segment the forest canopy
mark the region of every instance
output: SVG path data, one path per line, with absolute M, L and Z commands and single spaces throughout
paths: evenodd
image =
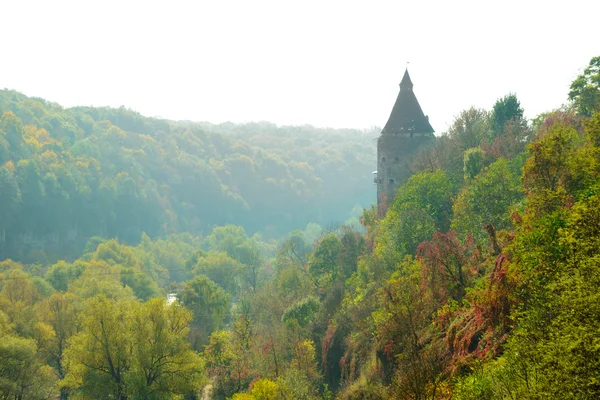
M 448 129 L 412 160 L 410 177 L 401 184 L 392 201 L 361 209 L 360 224 L 320 225 L 332 215 L 361 202 L 362 190 L 352 192 L 350 179 L 362 179 L 357 171 L 373 162 L 373 142 L 366 132 L 321 130 L 310 127 L 277 127 L 271 124 L 218 125 L 171 122 L 142 117 L 126 109 L 68 108 L 8 91 L 1 92 L 3 112 L 0 122 L 0 217 L 2 260 L 0 264 L 0 399 L 305 400 L 403 399 L 408 400 L 591 399 L 600 398 L 600 109 L 600 83 L 597 79 L 597 57 L 571 85 L 570 103 L 528 120 L 516 94 L 501 96 L 489 110 L 473 108 L 462 111 Z M 348 180 L 330 188 L 332 162 Z M 324 200 L 329 190 L 346 199 Z
M 0 94 L 0 255 L 30 262 L 40 262 L 78 256 L 89 238 L 95 236 L 114 238 L 133 244 L 138 243 L 143 232 L 153 238 L 181 232 L 207 236 L 213 227 L 230 223 L 242 226 L 250 233 L 260 233 L 271 239 L 278 238 L 295 229 L 304 229 L 309 221 L 324 226 L 343 223 L 354 216 L 356 221 L 361 209 L 373 202 L 370 174 L 375 157 L 375 131 L 321 129 L 310 126 L 294 127 L 279 127 L 269 123 L 211 125 L 207 123 L 176 122 L 145 117 L 129 109 L 78 107 L 66 109 L 57 104 L 37 98 L 29 98 L 15 91 L 3 90 Z

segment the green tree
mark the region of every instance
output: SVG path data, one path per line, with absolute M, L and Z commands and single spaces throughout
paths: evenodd
M 93 297 L 101 294 L 112 299 L 128 299 L 133 298 L 134 294 L 131 287 L 123 285 L 119 278 L 120 270 L 118 267 L 111 267 L 104 262 L 100 262 L 92 259 L 90 262 L 86 263 L 85 268 L 78 278 L 68 283 L 69 291 L 85 299 Z
M 201 275 L 185 283 L 179 298 L 182 304 L 192 310 L 193 318 L 191 337 L 194 348 L 198 349 L 203 345 L 207 344 L 211 333 L 221 328 L 229 311 L 231 296 L 225 290 L 205 276 Z
M 304 327 L 313 321 L 314 317 L 320 306 L 320 302 L 316 297 L 310 296 L 294 304 L 287 309 L 282 318 L 282 321 L 292 327 L 297 326 Z
M 242 264 L 241 275 L 244 280 L 245 286 L 250 288 L 256 290 L 259 284 L 260 275 L 265 263 L 262 253 L 256 241 L 248 238 L 243 227 L 232 225 L 228 225 L 214 228 L 211 234 L 206 238 L 205 243 L 209 246 L 209 250 L 226 252 L 228 256 Z
M 517 172 L 521 163 L 518 159 L 510 162 L 501 158 L 484 169 L 458 193 L 453 205 L 454 215 L 451 226 L 464 238 L 470 232 L 480 244 L 488 237 L 483 227 L 488 224 L 492 224 L 497 231 L 510 227 L 509 209 L 523 198 L 522 186 Z M 516 165 L 512 168 L 511 164 Z
M 5 136 L 4 132 L 0 129 L 0 165 L 4 165 L 6 163 L 11 160 L 10 151 L 10 145 L 6 139 Z
M 83 261 L 77 260 L 72 265 L 62 260 L 57 263 L 50 266 L 46 272 L 45 277 L 46 281 L 50 283 L 54 288 L 56 290 L 62 292 L 66 292 L 68 288 L 69 283 L 75 280 L 81 276 L 88 264 Z
M 253 383 L 251 393 L 254 399 L 259 400 L 277 400 L 282 398 L 282 388 L 276 383 L 267 378 L 263 378 Z
M 0 398 L 5 399 L 24 399 L 41 400 L 51 398 L 56 380 L 56 376 L 52 368 L 40 362 L 37 352 L 36 342 L 32 339 L 27 339 L 14 336 L 6 335 L 0 337 Z
M 2 287 L 0 291 L 0 310 L 10 317 L 10 321 L 14 326 L 15 333 L 21 336 L 28 337 L 32 337 L 34 334 L 36 320 L 34 310 L 34 306 L 44 297 L 40 291 L 35 278 L 23 271 L 21 265 L 15 263 L 12 268 L 4 273 L 5 280 L 0 280 Z
M 573 101 L 580 113 L 589 116 L 595 111 L 600 109 L 600 56 L 592 58 L 588 66 L 584 69 L 583 74 L 579 75 L 571 84 L 569 95 L 569 99 Z
M 36 308 L 39 321 L 43 322 L 52 329 L 52 333 L 44 347 L 48 362 L 55 369 L 59 379 L 64 379 L 66 375 L 64 367 L 64 354 L 67 347 L 68 341 L 78 330 L 77 318 L 83 304 L 79 297 L 70 293 L 54 293 L 49 297 L 41 301 Z M 68 391 L 66 387 L 61 387 L 60 392 L 60 398 L 63 400 L 68 398 Z
M 209 343 L 204 350 L 204 356 L 206 360 L 207 370 L 214 379 L 214 392 L 217 397 L 228 397 L 244 389 L 251 381 L 253 377 L 253 372 L 251 368 L 251 355 L 249 349 L 242 346 L 235 339 L 235 333 L 227 331 L 216 331 L 211 334 Z
M 471 107 L 470 109 L 461 111 L 458 117 L 457 116 L 448 130 L 447 135 L 458 143 L 461 150 L 465 150 L 469 148 L 478 147 L 483 140 L 489 135 L 489 112 L 482 109 L 478 109 Z
M 398 261 L 408 254 L 414 254 L 419 243 L 429 238 L 437 231 L 446 232 L 449 228 L 452 215 L 452 197 L 454 193 L 454 185 L 448 178 L 445 172 L 441 170 L 433 172 L 426 171 L 414 175 L 403 185 L 399 188 L 395 199 L 386 216 L 381 223 L 380 230 L 376 240 L 376 254 L 386 260 L 388 267 L 393 268 Z
M 52 211 L 44 213 L 44 219 L 45 231 L 50 233 L 55 232 L 59 237 L 65 235 L 69 227 L 72 226 L 72 205 L 69 195 L 61 185 L 56 175 L 49 173 L 44 176 L 43 183 L 45 193 L 44 204 L 44 208 Z
M 8 142 L 15 161 L 23 158 L 24 154 L 21 154 L 21 150 L 23 139 L 23 125 L 20 119 L 11 111 L 5 111 L 0 118 L 0 131 L 3 131 Z
M 4 242 L 6 239 L 6 231 L 11 228 L 18 219 L 21 202 L 21 194 L 13 172 L 5 166 L 0 166 L 0 242 Z
M 201 252 L 193 257 L 189 262 L 195 265 L 188 267 L 194 275 L 204 275 L 219 285 L 229 293 L 235 295 L 239 285 L 239 278 L 243 271 L 244 266 L 234 259 L 230 257 L 224 252 Z
M 481 148 L 478 147 L 474 148 L 470 148 L 465 151 L 463 161 L 464 159 L 464 176 L 465 180 L 471 180 L 480 172 L 484 165 L 485 154 Z
M 425 172 L 413 175 L 404 185 L 399 188 L 397 195 L 391 208 L 402 209 L 402 206 L 409 203 L 419 208 L 425 210 L 432 217 L 435 222 L 437 230 L 442 231 L 448 231 L 450 224 L 450 219 L 452 215 L 452 203 L 451 199 L 455 189 L 453 184 L 448 178 L 443 170 L 438 170 L 433 173 Z
M 117 189 L 115 203 L 115 214 L 118 225 L 118 236 L 123 242 L 130 243 L 136 243 L 139 239 L 141 232 L 140 216 L 141 212 L 140 208 L 141 204 L 139 191 L 136 181 L 124 172 L 117 175 Z
M 45 190 L 41 179 L 39 166 L 37 162 L 33 160 L 22 160 L 17 163 L 16 174 L 18 183 L 21 193 L 22 200 L 20 232 L 32 236 L 38 233 L 42 227 L 39 222 L 43 217 Z
M 313 286 L 317 286 L 318 282 L 313 275 L 309 273 L 307 264 L 312 248 L 305 242 L 303 233 L 297 232 L 293 232 L 290 238 L 283 242 L 278 248 L 275 259 L 276 271 L 276 275 L 274 279 L 280 293 L 294 299 L 302 298 Z
M 204 362 L 190 347 L 186 339 L 192 319 L 192 313 L 176 303 L 170 306 L 166 305 L 165 300 L 156 298 L 142 304 L 135 310 L 130 327 L 134 335 L 135 348 L 134 353 L 135 359 L 134 370 L 131 378 L 133 382 L 132 387 L 136 398 L 155 399 L 170 398 L 172 394 L 190 394 L 196 392 L 205 381 L 204 374 Z
M 65 352 L 65 368 L 67 372 L 66 384 L 73 390 L 80 393 L 82 398 L 107 398 L 114 397 L 121 400 L 129 399 L 129 389 L 127 385 L 127 376 L 133 367 L 134 360 L 131 350 L 133 346 L 133 334 L 130 330 L 129 324 L 130 312 L 136 304 L 131 300 L 122 300 L 116 301 L 110 300 L 103 296 L 99 296 L 89 299 L 82 314 L 82 329 L 78 334 L 71 338 L 70 345 Z
M 494 137 L 500 136 L 503 132 L 506 124 L 510 121 L 519 121 L 523 120 L 523 114 L 524 112 L 516 95 L 511 93 L 500 99 L 498 99 L 494 105 L 491 116 L 492 126 Z
M 166 270 L 155 263 L 151 255 L 136 250 L 136 248 L 121 244 L 116 240 L 113 239 L 106 242 L 99 244 L 93 255 L 94 260 L 101 260 L 119 269 L 121 283 L 125 286 L 130 287 L 138 298 L 145 300 L 159 295 L 158 282 L 165 282 L 167 273 Z
M 203 363 L 197 354 L 190 350 L 186 340 L 188 325 L 191 320 L 191 313 L 177 304 L 167 306 L 163 299 L 154 299 L 144 304 L 134 300 L 110 300 L 102 295 L 89 300 L 83 313 L 81 331 L 73 336 L 65 353 L 65 364 L 67 372 L 65 383 L 79 396 L 86 399 L 101 399 L 117 398 L 123 400 L 131 398 L 138 399 L 164 399 L 177 394 L 182 395 L 195 391 L 203 381 Z
M 238 248 L 244 245 L 248 241 L 248 237 L 243 227 L 234 225 L 226 225 L 214 228 L 209 236 L 207 236 L 205 241 L 208 245 L 209 249 L 215 251 L 224 251 L 231 257 L 244 264 L 243 255 L 239 252 Z
M 321 286 L 327 285 L 337 280 L 340 275 L 340 269 L 339 260 L 342 250 L 342 244 L 337 234 L 333 232 L 322 237 L 319 241 L 315 249 L 311 255 L 308 262 L 309 268 L 309 272 Z

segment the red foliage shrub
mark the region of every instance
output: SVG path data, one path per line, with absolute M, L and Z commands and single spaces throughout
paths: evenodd
M 443 305 L 449 297 L 458 301 L 465 297 L 466 289 L 472 278 L 478 274 L 482 256 L 470 234 L 464 245 L 460 243 L 455 231 L 452 230 L 445 234 L 439 232 L 435 233 L 431 241 L 422 242 L 417 249 L 417 259 L 422 263 L 422 284 L 433 300 Z

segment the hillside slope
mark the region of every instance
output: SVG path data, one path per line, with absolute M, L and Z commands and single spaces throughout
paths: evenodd
M 176 122 L 146 117 L 127 109 L 80 107 L 66 109 L 55 103 L 29 97 L 14 91 L 0 91 L 0 205 L 4 211 L 0 215 L 0 256 L 35 261 L 35 257 L 27 259 L 31 249 L 45 249 L 54 258 L 77 253 L 90 236 L 117 237 L 125 242 L 136 243 L 144 231 L 152 237 L 178 232 L 205 234 L 214 226 L 233 223 L 244 226 L 249 233 L 260 232 L 269 237 L 277 237 L 313 222 L 324 225 L 347 220 L 354 205 L 367 206 L 374 200 L 370 174 L 375 162 L 374 131 L 320 129 L 309 126 L 297 127 L 278 127 L 269 123 L 212 125 L 205 123 Z

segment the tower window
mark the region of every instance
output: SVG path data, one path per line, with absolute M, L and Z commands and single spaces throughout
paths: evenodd
M 389 179 L 389 183 L 390 185 L 395 183 L 394 179 Z
M 382 157 L 381 161 L 383 162 L 381 163 L 385 163 L 386 160 L 385 157 Z
M 399 157 L 396 156 L 394 159 L 395 162 L 398 162 L 399 161 Z

